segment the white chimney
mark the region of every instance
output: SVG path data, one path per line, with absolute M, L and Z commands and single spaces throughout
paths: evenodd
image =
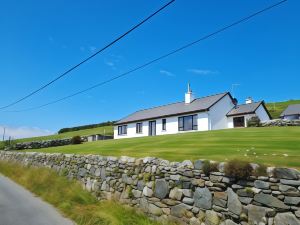
M 188 83 L 188 90 L 186 94 L 185 92 L 185 102 L 186 104 L 190 104 L 195 98 L 190 87 L 190 83 Z
M 245 102 L 246 104 L 250 104 L 254 102 L 253 101 L 252 97 L 248 97 Z

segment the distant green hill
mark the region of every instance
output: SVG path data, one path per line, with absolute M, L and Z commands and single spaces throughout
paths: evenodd
M 98 127 L 90 129 L 81 130 L 68 132 L 46 136 L 35 137 L 20 139 L 14 141 L 17 142 L 28 142 L 32 141 L 49 140 L 59 139 L 68 138 L 75 136 L 86 136 L 94 134 L 99 134 L 112 135 L 113 133 L 113 127 L 111 126 L 104 126 L 102 127 Z M 0 142 L 0 148 L 1 150 L 4 146 L 4 142 Z
M 290 101 L 278 102 L 270 103 L 266 103 L 266 105 L 273 119 L 279 118 L 281 113 L 289 106 L 287 105 L 296 104 L 300 104 L 300 100 L 288 100 Z

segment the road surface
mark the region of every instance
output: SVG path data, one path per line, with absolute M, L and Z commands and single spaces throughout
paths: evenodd
M 0 174 L 0 225 L 74 225 L 74 223 L 68 219 L 64 218 L 54 207 L 43 201 L 39 198 L 35 196 L 21 186 L 15 183 L 9 179 L 5 177 Z

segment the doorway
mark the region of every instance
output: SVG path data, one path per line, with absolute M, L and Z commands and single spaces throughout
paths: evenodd
M 235 117 L 233 118 L 233 122 L 234 128 L 239 127 L 245 127 L 245 120 L 244 116 L 240 117 Z
M 156 121 L 149 121 L 149 136 L 155 136 L 156 134 Z

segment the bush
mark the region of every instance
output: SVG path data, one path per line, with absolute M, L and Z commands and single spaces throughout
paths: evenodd
M 261 126 L 261 122 L 258 116 L 255 116 L 251 117 L 251 118 L 247 120 L 247 127 L 259 127 Z
M 208 160 L 206 160 L 203 162 L 203 166 L 202 168 L 203 172 L 205 175 L 209 175 L 211 171 L 212 172 L 217 172 L 218 170 L 218 163 L 212 163 Z
M 258 176 L 267 176 L 267 166 L 266 166 L 263 164 L 259 164 L 259 166 L 254 170 L 253 175 Z
M 82 140 L 80 136 L 75 136 L 73 138 L 72 136 L 71 143 L 72 144 L 74 145 L 75 144 L 81 144 L 82 142 Z
M 80 126 L 68 128 L 63 128 L 58 131 L 58 134 L 64 133 L 66 132 L 82 130 L 94 128 L 99 127 L 107 126 L 111 126 L 116 122 L 114 121 L 106 121 L 108 122 L 104 122 L 97 124 L 93 124 Z
M 229 161 L 225 166 L 225 170 L 224 168 L 225 175 L 230 177 L 234 177 L 238 179 L 246 179 L 250 177 L 252 175 L 253 169 L 249 162 L 245 161 L 241 161 L 236 159 Z

